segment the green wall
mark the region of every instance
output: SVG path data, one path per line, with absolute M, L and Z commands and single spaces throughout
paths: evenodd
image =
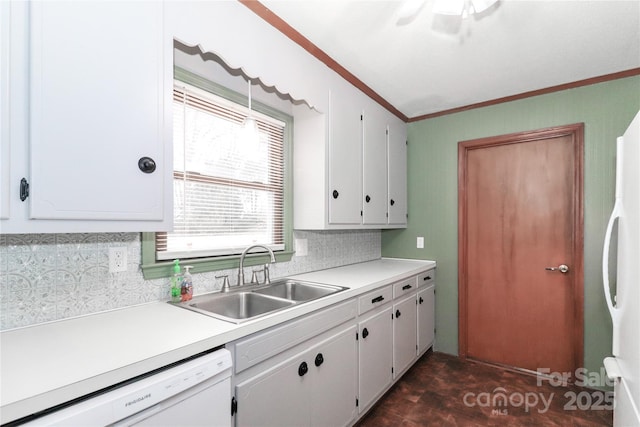
M 458 354 L 457 201 L 457 146 L 459 141 L 581 122 L 585 123 L 585 183 L 584 187 L 585 237 L 585 312 L 584 366 L 589 370 L 599 370 L 603 359 L 611 350 L 611 323 L 606 307 L 602 289 L 601 268 L 602 244 L 604 233 L 614 198 L 615 164 L 615 138 L 622 134 L 640 108 L 640 75 L 609 82 L 572 89 L 420 121 L 408 124 L 408 182 L 409 220 L 407 229 L 383 231 L 382 236 L 382 256 L 437 260 L 436 323 L 436 351 Z M 425 236 L 425 249 L 416 249 L 416 236 Z

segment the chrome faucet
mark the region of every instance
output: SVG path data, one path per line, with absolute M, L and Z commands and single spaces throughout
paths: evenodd
M 237 283 L 239 287 L 245 284 L 244 277 L 244 261 L 245 257 L 250 250 L 259 247 L 265 249 L 270 255 L 270 263 L 275 263 L 276 261 L 275 256 L 273 252 L 269 247 L 263 245 L 254 245 L 250 246 L 243 251 L 240 258 L 238 277 L 238 281 Z M 269 283 L 270 281 L 268 272 L 268 268 L 265 264 L 265 283 Z

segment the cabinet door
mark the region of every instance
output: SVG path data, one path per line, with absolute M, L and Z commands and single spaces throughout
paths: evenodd
M 417 355 L 417 337 L 416 333 L 417 323 L 416 296 L 415 294 L 394 304 L 393 309 L 394 318 L 393 325 L 393 350 L 394 378 L 402 374 L 415 359 Z
M 433 343 L 435 336 L 435 286 L 433 285 L 418 292 L 418 322 L 417 326 L 418 330 L 418 354 L 421 354 L 427 350 Z
M 362 171 L 361 167 L 362 159 L 362 105 L 359 97 L 355 95 L 353 89 L 349 89 L 345 81 L 343 90 L 338 92 L 332 92 L 330 99 L 330 123 L 328 179 L 329 187 L 329 224 L 361 224 Z
M 80 2 L 39 2 L 30 3 L 30 169 L 31 173 L 30 217 L 36 219 L 145 220 L 163 220 L 166 204 L 172 201 L 164 199 L 167 168 L 172 168 L 170 155 L 166 159 L 165 144 L 170 144 L 170 98 L 165 78 L 173 76 L 165 61 L 171 54 L 171 46 L 163 34 L 163 2 L 118 2 L 102 1 Z M 154 160 L 156 167 L 154 172 L 144 173 L 139 166 L 139 160 L 146 156 Z
M 392 381 L 392 328 L 391 307 L 376 314 L 359 323 L 359 401 L 359 409 L 361 413 L 380 395 Z
M 275 427 L 288 426 L 304 426 L 309 425 L 309 399 L 305 392 L 308 383 L 313 381 L 310 371 L 313 367 L 313 361 L 308 360 L 306 352 L 266 371 L 262 374 L 236 386 L 235 391 L 238 402 L 238 411 L 235 416 L 237 427 L 246 426 L 271 426 Z M 305 374 L 301 367 L 305 363 L 307 370 Z
M 389 127 L 388 146 L 388 209 L 389 213 L 388 222 L 391 225 L 407 225 L 407 155 L 406 132 L 406 124 L 399 122 L 392 122 Z
M 363 224 L 378 224 L 383 225 L 387 223 L 387 129 L 385 115 L 376 108 L 371 107 L 365 110 L 363 118 L 363 219 Z
M 10 13 L 11 3 L 3 0 L 0 4 L 0 219 L 9 219 L 9 199 L 10 189 L 9 185 L 10 177 L 10 129 L 9 125 L 10 115 L 10 74 L 9 70 L 10 58 L 10 44 L 11 36 Z
M 346 330 L 332 337 L 325 342 L 315 347 L 310 352 L 308 360 L 314 364 L 309 368 L 313 374 L 313 386 L 311 390 L 311 425 L 336 427 L 349 425 L 356 418 L 357 374 L 356 366 L 357 358 L 356 326 L 352 326 Z

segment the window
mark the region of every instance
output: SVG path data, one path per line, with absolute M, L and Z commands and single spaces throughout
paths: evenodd
M 174 91 L 174 232 L 156 234 L 157 259 L 168 259 L 237 254 L 252 244 L 265 244 L 276 250 L 284 250 L 283 219 L 284 187 L 284 123 L 261 115 L 256 117 L 259 137 L 255 139 L 245 131 L 242 125 L 246 115 L 238 106 L 219 97 L 177 82 Z
M 288 150 L 292 121 L 291 117 L 256 103 L 252 106 L 252 114 L 258 125 L 259 138 L 249 138 L 242 125 L 247 115 L 246 98 L 182 70 L 177 69 L 173 100 L 174 106 L 173 129 L 174 159 L 174 231 L 167 233 L 143 233 L 143 269 L 147 278 L 166 276 L 170 271 L 168 264 L 174 259 L 188 260 L 197 272 L 234 267 L 229 262 L 234 261 L 245 248 L 254 244 L 266 245 L 285 256 L 290 246 L 290 222 L 287 212 Z M 165 272 L 148 273 L 159 268 Z

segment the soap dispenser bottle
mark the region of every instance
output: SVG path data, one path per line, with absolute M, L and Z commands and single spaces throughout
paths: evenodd
M 181 301 L 185 302 L 191 300 L 193 295 L 193 285 L 192 276 L 189 269 L 193 266 L 184 266 L 185 271 L 183 275 L 181 289 Z
M 181 301 L 181 285 L 182 281 L 181 270 L 178 259 L 175 259 L 173 267 L 173 275 L 171 278 L 171 301 L 176 303 Z

